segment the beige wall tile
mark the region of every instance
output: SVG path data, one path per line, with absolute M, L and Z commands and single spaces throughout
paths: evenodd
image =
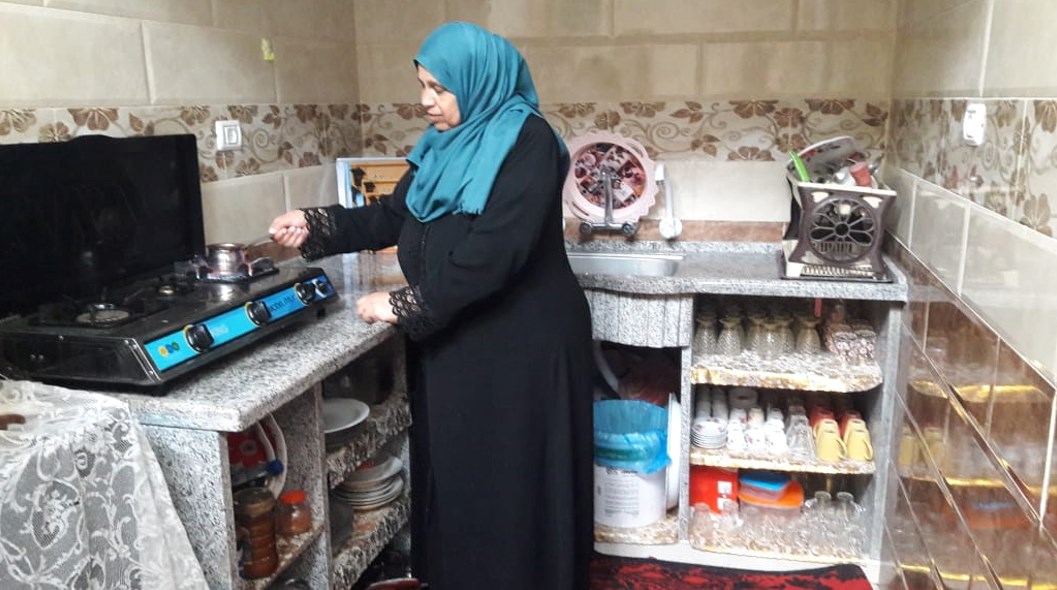
M 969 247 L 966 256 L 966 271 L 962 295 L 1014 349 L 1030 361 L 1053 372 L 1054 352 L 1057 347 L 1057 270 L 1057 242 L 1014 222 L 978 207 L 973 207 L 969 229 Z
M 686 220 L 788 222 L 790 197 L 788 185 L 785 179 L 783 162 L 719 162 L 696 159 L 664 159 L 671 180 L 676 206 L 676 217 Z M 651 217 L 660 217 L 663 200 L 660 196 Z
M 900 23 L 920 23 L 953 9 L 961 5 L 967 4 L 976 0 L 899 0 L 899 19 Z
M 696 95 L 696 80 L 693 74 L 697 69 L 698 51 L 695 45 L 641 45 L 612 47 L 552 47 L 528 48 L 525 52 L 541 101 L 556 102 L 643 100 L 677 97 L 692 97 Z
M 827 43 L 823 41 L 763 41 L 757 42 L 711 43 L 704 48 L 704 71 L 702 92 L 709 96 L 768 98 L 820 92 L 827 82 Z
M 1057 62 L 1052 58 L 1057 51 L 1057 36 L 1053 32 L 1053 24 L 1057 19 L 1057 4 L 1049 0 L 1021 0 L 1013 2 L 995 2 L 994 13 L 985 73 L 984 94 L 990 96 L 1057 96 Z
M 272 219 L 286 210 L 283 175 L 274 173 L 221 181 L 204 184 L 202 188 L 203 213 L 206 243 L 225 242 L 244 242 L 255 239 L 265 233 Z
M 4 3 L 19 4 L 33 5 L 38 6 L 43 6 L 45 0 L 0 0 L 0 4 Z
M 165 0 L 48 0 L 47 4 L 50 8 L 157 21 L 162 22 L 201 25 L 206 26 L 213 24 L 211 0 L 181 0 L 177 1 Z
M 304 41 L 278 37 L 272 42 L 275 51 L 276 85 L 279 103 L 354 103 L 358 101 L 358 92 L 356 70 L 356 47 L 350 43 Z
M 345 0 L 262 0 L 264 9 L 265 29 L 271 35 L 309 39 L 320 39 L 354 41 L 356 37 L 355 16 L 355 3 Z
M 417 103 L 419 99 L 419 88 L 413 63 L 419 47 L 418 43 L 401 45 L 358 45 L 356 54 L 358 83 L 361 102 L 372 105 L 391 103 Z
M 271 103 L 276 101 L 274 62 L 266 62 L 262 57 L 260 36 L 243 32 L 151 23 L 144 24 L 149 59 L 147 63 L 151 78 L 153 101 L 158 104 L 231 103 Z
M 218 0 L 213 3 L 213 19 L 214 26 L 227 29 L 234 29 L 252 32 L 265 33 L 265 18 L 266 8 L 260 0 Z
M 143 66 L 143 45 L 140 24 L 134 21 L 0 3 L 0 80 L 0 106 L 24 107 L 41 106 L 128 105 L 148 103 L 148 88 Z
M 416 51 L 411 54 L 413 56 L 427 35 L 435 28 L 448 20 L 445 13 L 445 4 L 443 0 L 354 0 L 355 15 L 354 22 L 357 42 L 361 44 L 384 44 L 405 43 L 413 45 Z
M 966 203 L 964 199 L 933 185 L 920 184 L 915 198 L 912 234 L 913 238 L 912 248 L 917 257 L 924 263 L 947 285 L 953 290 L 958 285 L 964 253 L 963 246 L 965 233 Z
M 446 4 L 446 19 L 473 22 L 505 37 L 524 38 L 543 38 L 563 36 L 585 37 L 610 35 L 612 27 L 611 0 L 578 0 L 574 2 L 559 0 L 449 0 Z
M 987 0 L 971 0 L 960 4 L 940 16 L 912 20 L 900 29 L 895 58 L 894 96 L 898 97 L 928 95 L 977 96 L 979 92 L 984 46 L 986 42 L 988 5 Z
M 614 32 L 618 35 L 641 34 L 718 33 L 768 31 L 786 31 L 792 28 L 794 3 L 782 1 L 762 0 L 613 0 L 614 22 Z
M 915 177 L 904 170 L 893 166 L 885 165 L 883 172 L 883 177 L 885 182 L 889 187 L 897 192 L 897 197 L 890 205 L 886 217 L 886 230 L 894 235 L 907 246 L 912 245 L 912 238 L 911 234 L 913 207 L 916 186 Z
M 807 31 L 829 31 L 842 30 L 849 31 L 894 30 L 897 5 L 897 0 L 800 0 L 797 18 L 797 29 Z
M 284 184 L 286 199 L 286 209 L 326 206 L 338 203 L 336 172 L 333 164 L 329 163 L 321 166 L 291 170 L 283 173 Z

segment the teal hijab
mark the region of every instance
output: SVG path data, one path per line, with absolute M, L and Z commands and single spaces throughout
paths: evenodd
M 461 123 L 442 133 L 430 126 L 408 156 L 408 161 L 417 168 L 406 197 L 407 207 L 418 220 L 428 222 L 450 213 L 480 214 L 484 209 L 501 164 L 515 143 L 524 122 L 530 115 L 540 115 L 535 87 L 523 57 L 509 41 L 474 24 L 457 22 L 442 25 L 426 38 L 415 60 L 456 96 L 461 118 Z M 563 154 L 568 151 L 558 138 Z

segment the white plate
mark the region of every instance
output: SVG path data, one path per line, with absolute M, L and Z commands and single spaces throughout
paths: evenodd
M 682 463 L 681 454 L 682 445 L 681 441 L 682 419 L 681 405 L 675 394 L 670 394 L 668 409 L 668 432 L 667 451 L 671 462 L 667 469 L 667 508 L 671 509 L 677 505 L 679 500 L 680 467 Z
M 403 464 L 399 458 L 393 457 L 389 457 L 380 464 L 367 468 L 362 468 L 358 469 L 346 477 L 338 486 L 346 489 L 359 490 L 378 485 L 377 483 L 392 477 L 401 471 Z
M 323 408 L 322 413 L 324 425 L 324 433 L 329 434 L 341 431 L 357 425 L 368 417 L 370 410 L 369 406 L 363 402 L 358 400 L 345 398 L 325 398 L 323 402 Z

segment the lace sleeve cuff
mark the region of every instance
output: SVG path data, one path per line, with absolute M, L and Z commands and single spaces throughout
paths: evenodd
M 394 313 L 398 318 L 398 324 L 412 340 L 421 340 L 440 329 L 442 325 L 429 310 L 422 298 L 420 290 L 412 285 L 390 292 L 389 299 Z
M 324 257 L 336 248 L 335 239 L 337 232 L 336 221 L 328 208 L 302 208 L 308 226 L 309 234 L 307 239 L 300 247 L 302 257 L 306 260 L 314 260 Z

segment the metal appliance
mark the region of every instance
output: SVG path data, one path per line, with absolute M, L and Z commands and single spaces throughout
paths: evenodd
M 804 170 L 799 174 L 793 161 L 787 168 L 787 177 L 792 194 L 790 223 L 784 236 L 781 262 L 783 278 L 853 281 L 891 282 L 882 258 L 881 247 L 884 235 L 884 215 L 897 194 L 873 179 L 870 187 L 833 183 L 833 173 L 849 162 L 861 162 L 866 158 L 850 137 L 839 137 L 807 147 L 799 153 Z
M 314 317 L 338 297 L 324 270 L 317 268 L 277 268 L 267 259 L 254 260 L 254 267 L 218 277 L 201 266 L 205 249 L 195 137 L 188 135 L 128 138 L 86 137 L 63 143 L 0 145 L 0 200 L 10 213 L 0 218 L 0 272 L 7 282 L 0 298 L 0 374 L 52 382 L 89 382 L 128 386 L 150 393 L 165 393 L 160 386 L 209 364 L 299 320 Z

